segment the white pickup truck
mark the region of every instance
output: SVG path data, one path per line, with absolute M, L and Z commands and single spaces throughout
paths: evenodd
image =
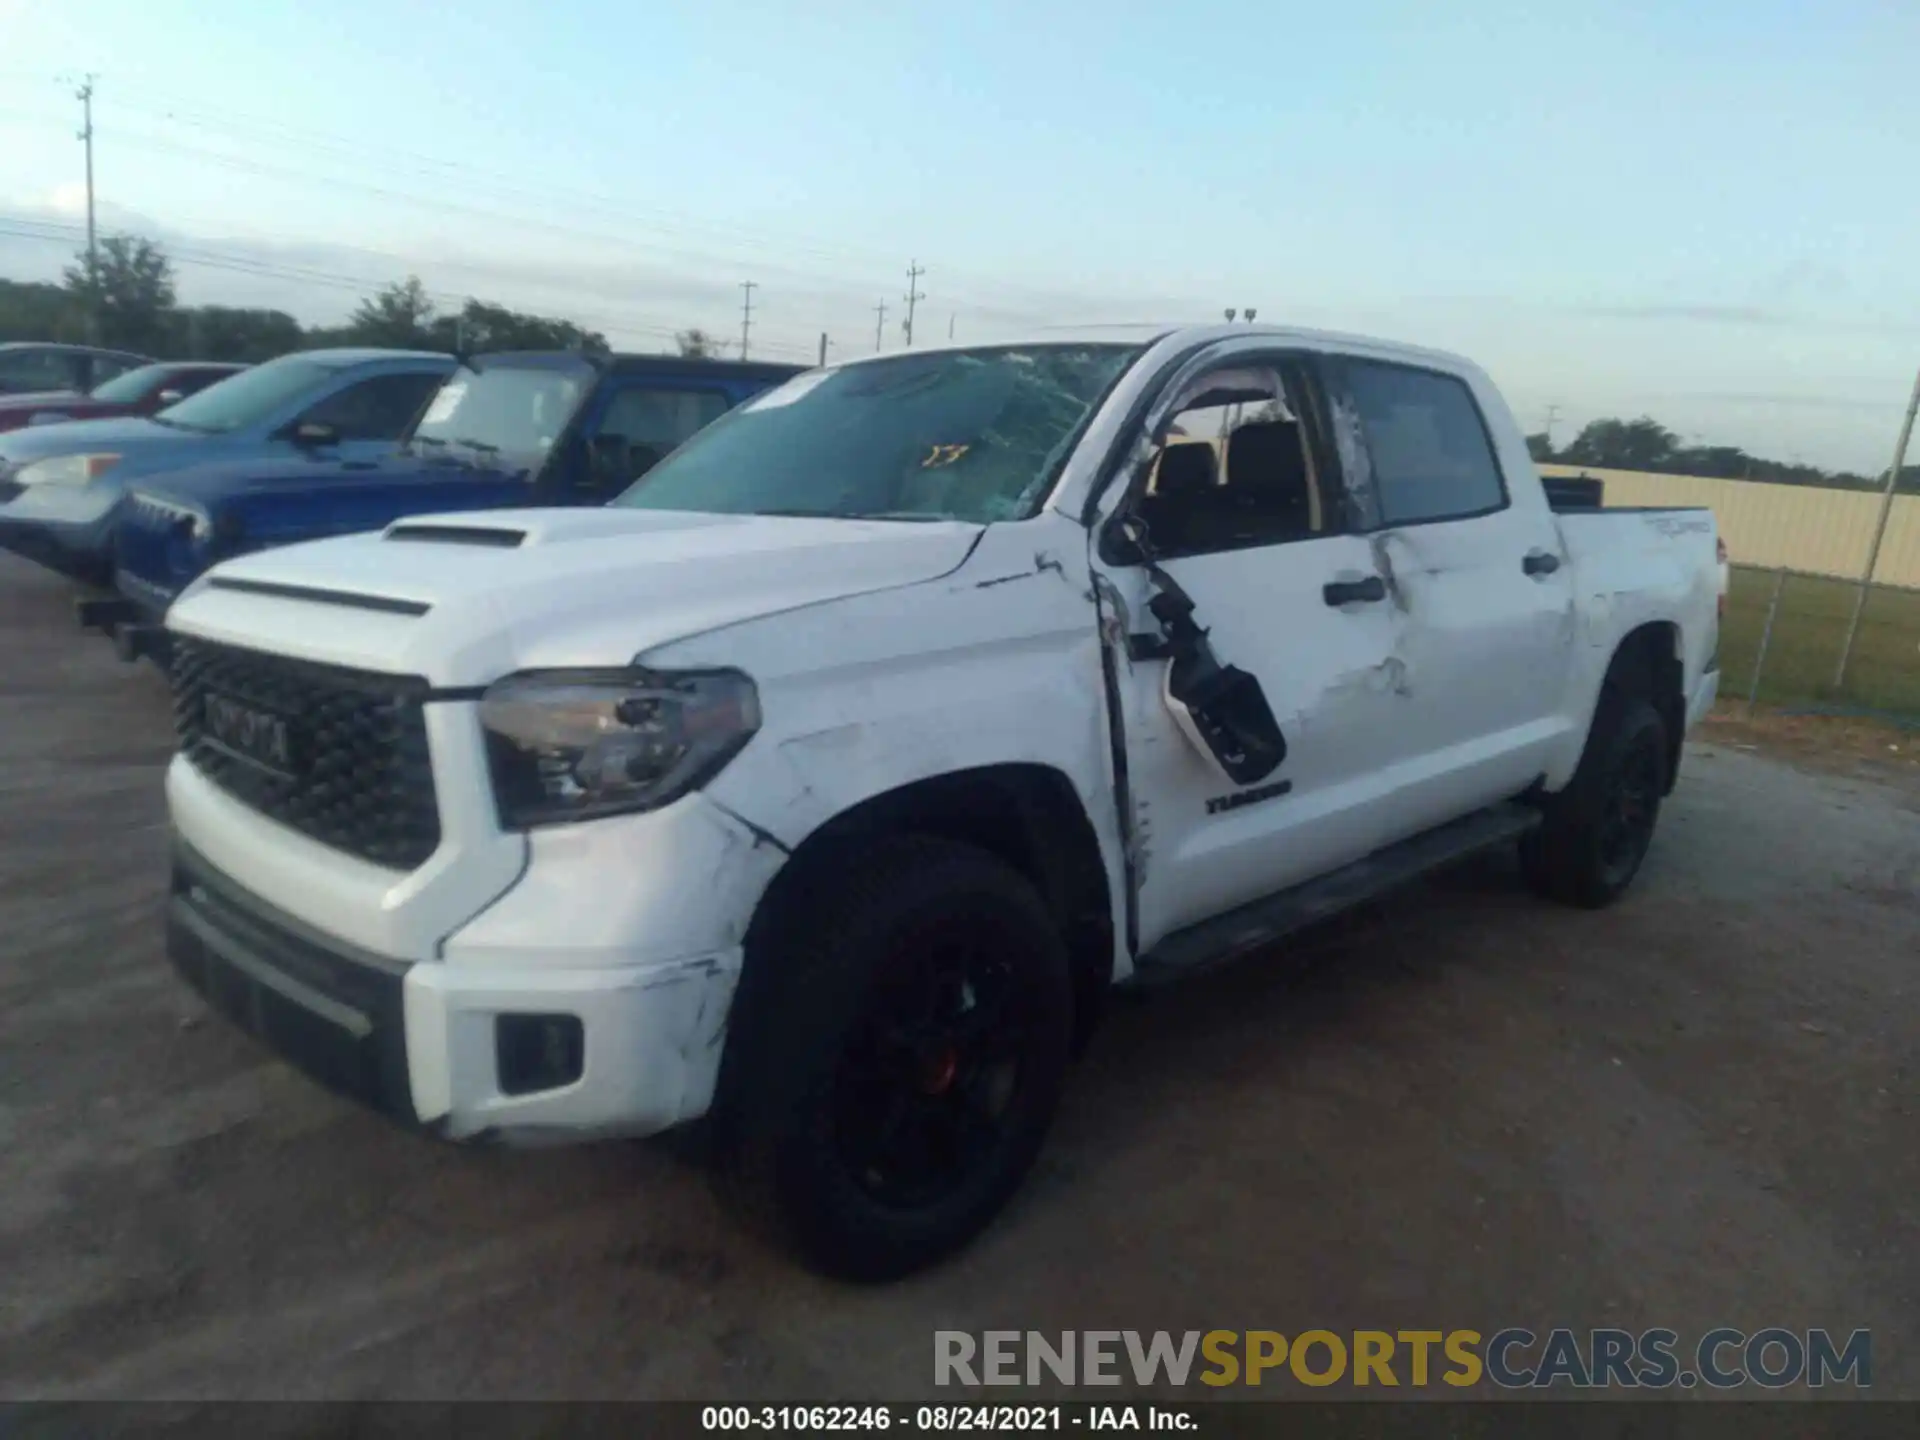
M 528 1141 L 658 1132 L 704 1116 L 718 1173 L 816 1267 L 857 1278 L 897 1276 L 953 1250 L 986 1225 L 1028 1171 L 1106 989 L 1197 970 L 1478 849 L 1516 840 L 1531 884 L 1575 906 L 1607 904 L 1634 878 L 1691 726 L 1716 695 L 1719 570 L 1707 511 L 1554 513 L 1507 407 L 1478 367 L 1447 354 L 1313 332 L 1241 326 L 902 353 L 807 372 L 711 426 L 605 509 L 464 513 L 235 559 L 194 583 L 169 612 L 181 747 L 166 780 L 177 855 L 168 918 L 172 962 L 215 1005 L 321 1080 L 445 1138 Z

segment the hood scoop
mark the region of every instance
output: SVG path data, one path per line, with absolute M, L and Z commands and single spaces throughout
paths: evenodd
M 413 617 L 428 615 L 432 608 L 429 603 L 395 597 L 304 585 L 289 584 L 217 575 L 206 581 L 209 588 L 276 598 L 342 606 Z
M 383 538 L 388 541 L 408 541 L 493 548 L 517 548 L 528 538 L 524 530 L 452 524 L 402 524 L 389 526 Z

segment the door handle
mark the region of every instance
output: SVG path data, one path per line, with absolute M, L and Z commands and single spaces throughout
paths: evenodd
M 1556 572 L 1560 566 L 1559 557 L 1549 552 L 1537 551 L 1526 555 L 1523 560 L 1523 572 L 1530 576 L 1550 575 Z
M 1383 601 L 1386 597 L 1387 589 L 1384 579 L 1376 575 L 1359 580 L 1327 582 L 1323 587 L 1323 599 L 1329 607 L 1338 607 L 1350 603 Z

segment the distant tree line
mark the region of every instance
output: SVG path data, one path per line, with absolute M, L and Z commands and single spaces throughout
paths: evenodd
M 96 264 L 82 251 L 64 272 L 62 283 L 0 281 L 0 341 L 61 341 L 97 344 L 167 359 L 201 359 L 252 363 L 296 350 L 342 345 L 362 345 L 439 350 L 562 349 L 607 350 L 605 335 L 568 322 L 524 313 L 471 297 L 454 312 L 441 312 L 416 276 L 388 286 L 362 302 L 341 326 L 304 327 L 290 314 L 275 309 L 178 305 L 172 264 L 161 245 L 140 236 L 115 235 L 102 238 Z
M 1879 489 L 1885 484 L 1886 471 L 1872 476 L 1762 458 L 1733 446 L 1683 446 L 1679 436 L 1653 419 L 1645 416 L 1632 420 L 1605 418 L 1588 423 L 1568 445 L 1555 451 L 1544 433 L 1527 436 L 1528 447 L 1536 461 L 1590 467 L 1855 489 Z M 1920 492 L 1920 463 L 1902 466 L 1898 490 Z

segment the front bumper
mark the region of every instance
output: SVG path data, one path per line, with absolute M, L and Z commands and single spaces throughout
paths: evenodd
M 175 969 L 214 1008 L 327 1087 L 402 1121 L 417 1122 L 408 1073 L 403 1003 L 407 964 L 348 950 L 242 890 L 189 847 L 176 842 L 167 918 L 167 954 Z
M 703 1113 L 710 1101 L 741 954 L 737 946 L 671 962 L 581 969 L 529 964 L 502 966 L 397 960 L 355 949 L 248 892 L 177 837 L 168 917 L 168 954 L 177 971 L 217 1010 L 322 1084 L 410 1126 L 426 1127 L 451 1139 L 541 1143 L 654 1133 Z M 529 1091 L 508 1078 L 507 1025 L 526 1023 L 521 1017 L 567 1017 L 581 1039 L 578 1063 L 566 1082 Z
M 43 566 L 89 584 L 104 585 L 110 580 L 114 514 L 118 495 L 99 496 L 79 487 L 27 486 L 12 500 L 0 505 L 0 546 Z
M 163 622 L 165 610 L 156 611 L 142 604 L 128 592 L 123 572 L 115 576 L 118 595 L 82 597 L 75 602 L 76 619 L 83 630 L 95 631 L 109 638 L 122 662 L 133 663 L 143 659 L 150 660 L 163 669 L 167 668 L 170 650 Z

